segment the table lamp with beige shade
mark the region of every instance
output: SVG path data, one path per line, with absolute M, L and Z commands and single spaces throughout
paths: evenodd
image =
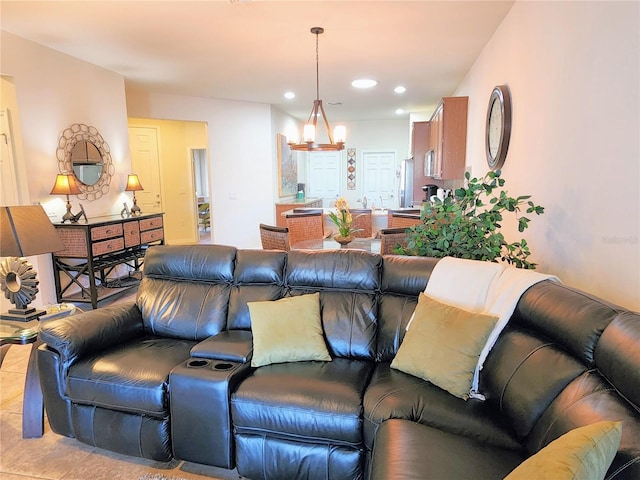
M 138 174 L 129 174 L 127 179 L 127 183 L 125 191 L 129 191 L 133 192 L 133 200 L 132 198 L 133 203 L 130 211 L 132 215 L 140 214 L 141 210 L 137 203 L 135 192 L 144 190 L 137 175 Z
M 69 195 L 77 195 L 82 193 L 82 191 L 77 184 L 75 176 L 71 174 L 63 173 L 57 175 L 55 183 L 50 193 L 52 195 L 66 195 L 66 212 L 62 218 L 62 223 L 68 220 L 72 223 L 77 222 L 80 217 L 85 213 L 82 211 L 77 214 L 73 214 L 71 210 L 72 208 L 69 198 Z

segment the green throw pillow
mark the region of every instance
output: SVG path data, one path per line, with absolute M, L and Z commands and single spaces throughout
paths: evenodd
M 617 452 L 621 438 L 622 422 L 602 421 L 593 424 L 571 430 L 549 444 L 534 455 L 526 460 L 508 475 L 504 480 L 528 480 L 533 478 L 544 480 L 603 480 Z
M 466 311 L 453 306 L 441 303 L 421 293 L 414 314 L 413 320 L 392 363 L 391 367 L 421 378 L 425 379 L 456 396 L 468 400 L 474 372 L 480 354 L 486 343 L 488 337 L 497 322 L 498 317 Z
M 316 360 L 331 361 L 331 357 L 329 353 L 324 339 L 320 313 L 320 293 L 289 297 L 274 301 L 248 302 L 253 336 L 253 353 L 251 365 L 255 367 L 276 363 Z

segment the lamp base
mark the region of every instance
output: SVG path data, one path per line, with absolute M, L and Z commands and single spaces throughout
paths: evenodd
M 42 316 L 46 314 L 46 310 L 38 310 L 32 307 L 30 308 L 20 308 L 10 309 L 6 312 L 0 313 L 0 319 L 5 320 L 9 320 L 27 322 L 37 319 Z
M 139 215 L 142 213 L 141 208 L 137 205 L 137 201 L 135 196 L 135 192 L 134 192 L 132 201 L 131 214 L 134 215 Z
M 86 215 L 83 209 L 79 212 L 77 214 L 73 214 L 71 210 L 71 206 L 69 202 L 67 205 L 67 210 L 65 214 L 63 215 L 61 224 L 62 223 L 66 222 L 67 220 L 71 223 L 77 223 L 80 218 L 80 217 L 84 216 L 86 222 Z

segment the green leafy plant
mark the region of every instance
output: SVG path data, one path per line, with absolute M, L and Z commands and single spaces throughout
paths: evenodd
M 510 197 L 504 189 L 505 180 L 500 177 L 501 170 L 488 172 L 482 179 L 470 178 L 468 171 L 465 175 L 468 186 L 454 190 L 454 198 L 446 198 L 442 201 L 438 200 L 425 206 L 421 214 L 424 223 L 411 227 L 407 231 L 407 247 L 398 246 L 394 251 L 400 254 L 439 257 L 449 256 L 461 258 L 490 261 L 502 260 L 519 268 L 535 269 L 536 264 L 527 260 L 531 253 L 525 238 L 518 242 L 508 243 L 500 231 L 504 212 L 513 212 L 517 219 L 519 232 L 523 232 L 529 225 L 530 219 L 521 213 L 526 206 L 526 214 L 544 214 L 544 208 L 533 203 L 528 196 Z

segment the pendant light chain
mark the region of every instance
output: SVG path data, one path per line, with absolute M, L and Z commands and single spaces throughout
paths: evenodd
M 315 32 L 316 36 L 316 100 L 320 100 L 319 91 L 319 35 L 320 31 L 316 30 Z

